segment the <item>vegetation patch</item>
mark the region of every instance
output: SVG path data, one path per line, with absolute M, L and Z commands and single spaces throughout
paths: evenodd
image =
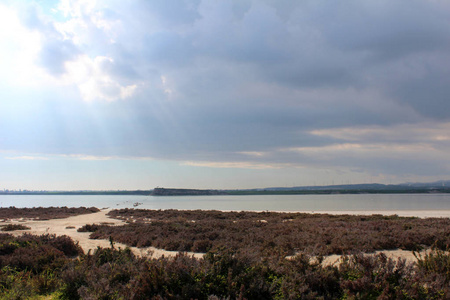
M 72 259 L 82 254 L 82 249 L 67 236 L 46 235 L 38 236 L 27 234 L 17 237 L 4 233 L 0 234 L 0 299 L 28 299 L 40 295 L 50 295 L 56 292 L 60 288 L 62 283 L 58 278 L 61 272 Z
M 94 213 L 101 211 L 97 208 L 93 207 L 85 208 L 87 207 L 80 207 L 76 208 L 70 207 L 45 207 L 22 208 L 10 207 L 8 208 L 0 208 L 0 219 L 6 220 L 22 218 L 27 219 L 41 220 L 58 219 L 65 218 L 78 215 Z
M 450 266 L 450 252 L 437 249 L 423 257 L 418 256 L 417 264 L 409 264 L 402 260 L 393 260 L 382 254 L 367 256 L 359 254 L 344 257 L 338 266 L 323 266 L 320 261 L 304 254 L 287 261 L 283 255 L 260 256 L 254 252 L 239 252 L 223 248 L 208 252 L 201 260 L 182 253 L 172 258 L 145 259 L 134 256 L 130 249 L 99 248 L 92 253 L 83 254 L 74 242 L 66 237 L 24 235 L 20 237 L 14 237 L 8 234 L 0 234 L 0 299 L 7 299 L 206 299 L 447 299 L 450 295 L 450 280 L 448 273 Z M 79 257 L 73 258 L 74 252 Z
M 67 236 L 44 235 L 38 236 L 27 234 L 16 237 L 6 233 L 0 233 L 0 299 L 359 299 L 450 299 L 450 253 L 447 249 L 448 224 L 446 219 L 432 219 L 400 218 L 396 216 L 344 216 L 242 212 L 225 213 L 214 211 L 162 211 L 120 210 L 110 213 L 125 220 L 132 217 L 133 223 L 117 227 L 100 224 L 87 225 L 81 230 L 91 231 L 95 234 L 110 232 L 111 248 L 98 248 L 94 251 L 84 254 L 79 245 Z M 385 245 L 387 240 L 394 245 L 409 236 L 408 248 L 418 249 L 427 245 L 427 240 L 420 239 L 415 235 L 428 234 L 432 251 L 422 255 L 416 253 L 417 263 L 408 263 L 402 259 L 395 260 L 380 254 L 368 256 L 353 249 L 351 254 L 343 256 L 339 264 L 323 266 L 321 253 L 327 253 L 329 245 L 337 245 L 343 249 L 349 249 L 353 245 Z M 115 236 L 129 235 L 136 244 L 158 241 L 173 248 L 188 244 L 188 238 L 192 238 L 191 245 L 206 250 L 206 255 L 198 259 L 181 252 L 175 257 L 146 258 L 135 256 L 129 248 L 121 249 L 114 246 Z M 302 249 L 299 243 L 288 235 L 289 230 L 302 235 L 306 245 Z M 192 234 L 186 229 L 194 228 L 193 232 L 201 235 L 202 239 L 197 240 L 194 234 L 183 240 L 182 235 Z M 290 249 L 303 251 L 291 259 L 285 259 Z M 360 243 L 351 242 L 357 237 L 343 238 L 359 231 Z M 162 228 L 161 235 L 156 235 L 152 228 L 155 224 Z M 342 238 L 343 242 L 339 245 L 333 238 L 333 234 Z M 373 237 L 377 243 L 365 242 Z
M 4 225 L 0 226 L 0 230 L 3 231 L 8 231 L 23 230 L 27 230 L 31 229 L 30 227 L 20 224 L 6 224 L 8 225 Z
M 94 232 L 98 230 L 101 226 L 108 226 L 106 225 L 91 224 L 87 224 L 77 229 L 77 232 Z
M 312 253 L 316 255 L 341 254 L 350 254 L 361 251 L 366 252 L 391 249 L 418 250 L 436 245 L 439 249 L 446 249 L 450 244 L 450 220 L 446 218 L 435 218 L 423 219 L 407 217 L 374 215 L 366 216 L 262 212 L 243 212 L 156 210 L 123 209 L 110 211 L 109 216 L 127 221 L 128 224 L 121 226 L 109 226 L 98 224 L 88 224 L 79 230 L 92 232 L 91 239 L 107 239 L 111 237 L 116 241 L 132 246 L 143 247 L 153 246 L 164 250 L 203 252 L 225 248 L 241 251 L 256 251 L 261 254 L 275 252 L 279 252 L 291 255 L 300 252 Z

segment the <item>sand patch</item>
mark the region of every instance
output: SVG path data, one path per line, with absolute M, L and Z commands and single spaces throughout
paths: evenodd
M 32 229 L 26 230 L 7 232 L 17 236 L 24 233 L 28 233 L 36 235 L 48 234 L 65 235 L 69 236 L 81 246 L 85 253 L 89 251 L 93 252 L 98 247 L 106 248 L 111 246 L 110 241 L 108 240 L 95 240 L 89 238 L 90 232 L 77 232 L 77 229 L 87 224 L 106 224 L 114 226 L 126 224 L 124 221 L 111 218 L 107 215 L 110 209 L 103 209 L 100 212 L 75 216 L 62 219 L 55 219 L 39 221 L 31 220 L 20 220 L 20 225 L 21 224 L 29 227 Z M 163 256 L 170 257 L 177 255 L 178 251 L 168 251 L 151 247 L 143 248 L 129 247 L 136 256 L 156 257 L 155 258 Z M 204 253 L 197 253 L 187 252 L 188 255 L 198 257 L 196 258 L 203 257 Z M 125 244 L 118 243 L 114 243 L 114 247 L 123 249 L 127 247 Z M 11 220 L 4 223 L 5 224 L 17 224 L 19 220 Z
M 372 253 L 367 253 L 364 255 L 369 255 L 373 256 L 381 253 L 385 254 L 387 258 L 390 258 L 394 260 L 398 260 L 399 258 L 404 259 L 409 263 L 413 263 L 417 262 L 417 260 L 412 251 L 409 251 L 400 249 L 396 249 L 394 250 L 384 250 L 376 251 Z M 338 255 L 334 254 L 335 255 L 331 255 L 325 256 L 322 265 L 338 265 L 341 260 L 342 255 Z M 419 252 L 423 257 L 425 254 L 430 252 L 430 250 L 424 250 Z

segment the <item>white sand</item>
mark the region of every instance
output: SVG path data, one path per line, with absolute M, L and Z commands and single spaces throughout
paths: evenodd
M 104 209 L 97 213 L 88 214 L 71 217 L 63 219 L 56 219 L 40 221 L 20 220 L 14 220 L 8 221 L 2 224 L 14 223 L 15 224 L 19 223 L 31 228 L 30 230 L 16 231 L 10 232 L 15 235 L 20 235 L 24 233 L 29 233 L 38 235 L 45 234 L 68 235 L 81 246 L 86 254 L 89 250 L 93 251 L 98 247 L 110 247 L 110 242 L 107 240 L 97 240 L 89 239 L 90 233 L 77 232 L 77 229 L 87 224 L 111 223 L 114 225 L 124 224 L 124 221 L 110 218 L 106 215 L 109 210 Z M 409 216 L 424 218 L 433 217 L 450 217 L 450 211 L 442 210 L 444 211 L 325 211 L 303 211 L 307 213 L 324 213 L 333 214 L 368 215 L 377 214 L 388 215 Z M 169 251 L 158 249 L 153 247 L 143 248 L 129 247 L 137 256 L 158 257 L 164 256 L 169 257 L 174 256 L 179 252 L 175 251 Z M 383 250 L 375 253 L 384 252 L 388 257 L 395 258 L 402 258 L 414 263 L 416 259 L 411 251 L 397 250 Z M 339 262 L 340 255 L 330 255 L 325 258 L 324 264 L 334 264 Z M 188 252 L 187 254 L 198 258 L 202 257 L 203 253 L 198 253 Z M 125 244 L 115 243 L 115 247 L 126 248 Z

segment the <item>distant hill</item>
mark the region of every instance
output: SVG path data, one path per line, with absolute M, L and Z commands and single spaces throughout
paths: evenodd
M 406 183 L 393 185 L 380 184 L 376 183 L 364 184 L 330 185 L 324 186 L 307 186 L 285 187 L 272 187 L 252 189 L 234 190 L 227 190 L 227 194 L 325 194 L 340 193 L 344 194 L 365 193 L 429 193 L 433 192 L 450 193 L 450 181 L 437 181 L 430 183 Z
M 450 181 L 446 181 L 440 180 L 442 181 L 437 181 L 429 183 L 406 183 L 400 184 L 401 186 L 416 187 L 421 187 L 436 188 L 449 187 L 450 189 Z
M 338 185 L 316 186 L 307 186 L 285 187 L 272 187 L 260 189 L 257 190 L 276 191 L 302 190 L 348 190 L 352 189 L 352 190 L 375 189 L 385 189 L 391 187 L 395 187 L 382 184 L 354 184 L 352 185 Z
M 336 193 L 345 194 L 368 193 L 450 193 L 450 181 L 439 180 L 434 182 L 426 183 L 414 182 L 416 183 L 388 184 L 389 185 L 375 183 L 317 186 L 274 187 L 250 189 L 221 190 L 207 189 L 164 188 L 157 187 L 152 190 L 120 190 L 98 191 L 85 190 L 79 191 L 45 191 L 21 190 L 17 191 L 13 190 L 6 190 L 0 191 L 0 195 L 13 195 L 17 194 L 40 195 L 142 195 L 165 196 L 202 195 L 246 195 L 269 194 L 332 194 Z

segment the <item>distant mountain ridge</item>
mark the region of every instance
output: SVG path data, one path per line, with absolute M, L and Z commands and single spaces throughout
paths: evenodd
M 400 185 L 404 186 L 421 187 L 450 187 L 450 181 L 449 181 L 439 180 L 441 181 L 437 181 L 429 183 L 404 183 Z
M 229 194 L 268 194 L 272 193 L 277 194 L 324 194 L 341 193 L 345 194 L 360 193 L 430 193 L 435 192 L 450 193 L 450 181 L 441 180 L 441 181 L 426 183 L 413 183 L 391 184 L 368 183 L 364 184 L 324 185 L 326 186 L 306 186 L 284 187 L 271 187 L 251 189 L 231 190 L 225 190 Z

